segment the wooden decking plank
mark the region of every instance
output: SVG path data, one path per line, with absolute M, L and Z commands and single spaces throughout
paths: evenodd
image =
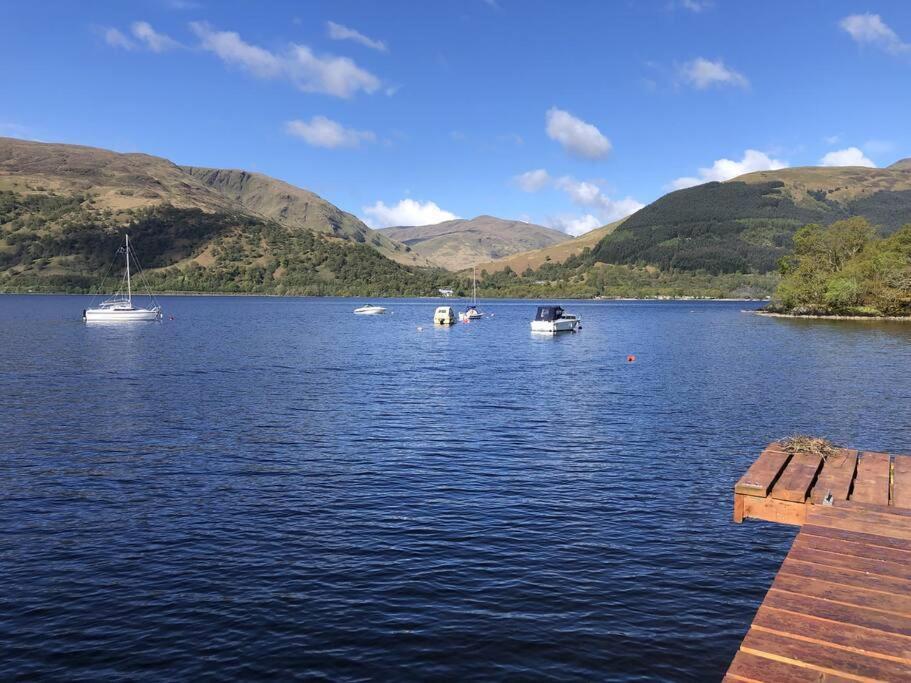
M 822 679 L 818 670 L 778 661 L 746 652 L 740 651 L 735 657 L 727 673 L 726 679 L 756 683 L 779 683 L 783 681 L 789 681 L 795 683 L 820 683 L 823 679 L 828 683 L 842 683 L 857 680 L 853 678 L 846 678 L 831 674 Z
M 750 629 L 741 646 L 741 650 L 764 656 L 774 657 L 779 660 L 800 664 L 814 668 L 823 673 L 861 677 L 874 681 L 911 681 L 911 666 L 897 662 L 863 655 L 830 645 L 824 645 L 779 634 L 755 629 Z
M 794 454 L 771 491 L 771 497 L 776 499 L 802 503 L 806 500 L 809 491 L 822 463 L 822 459 L 819 455 L 807 453 Z
M 884 593 L 893 594 L 911 591 L 911 583 L 901 579 L 879 575 L 871 575 L 865 572 L 843 567 L 837 567 L 808 561 L 789 555 L 780 568 L 779 573 L 797 576 L 804 580 L 818 580 L 836 584 L 878 591 Z
M 778 444 L 772 444 L 764 450 L 759 457 L 735 485 L 735 493 L 754 496 L 766 497 L 790 457 Z
M 822 526 L 904 540 L 911 540 L 911 519 L 885 513 L 880 513 L 856 510 L 845 508 L 812 505 L 808 507 L 805 519 L 806 523 Z
M 839 622 L 911 637 L 911 617 L 904 617 L 854 605 L 847 605 L 839 602 L 782 591 L 772 588 L 768 593 L 763 603 L 764 605 Z
M 890 563 L 878 563 L 874 560 L 835 553 L 823 552 L 816 550 L 807 550 L 803 548 L 794 548 L 788 555 L 788 559 L 793 559 L 799 562 L 811 562 L 820 566 L 849 571 L 861 572 L 873 579 L 883 578 L 888 579 L 896 579 L 902 581 L 909 581 L 908 572 L 902 568 Z M 911 592 L 911 585 L 904 589 Z
M 885 505 L 859 502 L 854 500 L 850 500 L 833 503 L 833 506 L 860 512 L 868 512 L 885 513 L 893 516 L 897 518 L 911 518 L 911 509 L 896 507 L 893 505 Z
M 850 499 L 862 503 L 869 503 L 881 505 L 888 505 L 889 501 L 890 475 L 890 458 L 886 453 L 864 452 L 858 459 L 857 470 L 852 493 Z
M 903 455 L 896 455 L 893 459 L 893 490 L 892 503 L 896 508 L 907 509 L 911 509 L 911 456 Z
M 810 501 L 815 504 L 824 504 L 827 494 L 831 493 L 832 501 L 843 501 L 847 500 L 856 469 L 857 457 L 857 451 L 849 449 L 839 449 L 839 453 L 826 457 L 816 483 L 813 487 L 810 496 Z
M 867 545 L 867 544 L 836 540 L 800 533 L 794 542 L 789 556 L 793 556 L 795 551 L 808 555 L 820 554 L 824 558 L 831 556 L 842 557 L 853 561 L 882 563 L 882 571 L 876 571 L 872 567 L 868 570 L 911 580 L 911 553 L 905 551 Z M 829 562 L 819 560 L 824 564 Z
M 879 547 L 902 550 L 911 552 L 911 541 L 858 532 L 844 530 L 832 527 L 819 526 L 808 522 L 801 528 L 801 534 L 834 539 L 840 541 L 860 543 L 872 547 Z
M 911 617 L 911 597 L 907 594 L 889 594 L 863 588 L 850 587 L 819 580 L 808 580 L 786 574 L 778 574 L 774 580 L 772 586 L 777 589 L 797 594 L 829 600 L 851 605 L 865 607 L 878 610 L 900 616 Z
M 858 653 L 878 656 L 911 665 L 911 638 L 830 621 L 763 606 L 759 609 L 751 627 L 760 627 L 765 630 L 792 636 L 807 638 L 822 644 L 831 644 L 846 648 Z

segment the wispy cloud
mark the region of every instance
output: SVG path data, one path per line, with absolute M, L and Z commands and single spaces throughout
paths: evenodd
M 387 46 L 383 41 L 370 38 L 356 30 L 328 20 L 327 25 L 329 37 L 334 40 L 349 40 L 357 43 L 369 48 L 382 52 L 388 52 Z
M 551 178 L 546 169 L 542 168 L 528 171 L 514 177 L 513 181 L 522 191 L 530 193 L 539 191 L 546 187 L 550 184 Z
M 395 226 L 409 226 L 434 224 L 458 218 L 454 213 L 442 209 L 433 201 L 421 201 L 408 198 L 400 200 L 397 204 L 388 206 L 381 200 L 370 206 L 363 207 L 364 221 L 370 227 L 379 228 Z
M 685 84 L 702 90 L 714 87 L 730 87 L 749 88 L 749 81 L 743 74 L 727 66 L 720 59 L 713 61 L 702 57 L 698 57 L 679 66 L 677 72 L 679 80 Z
M 694 13 L 700 13 L 712 7 L 714 3 L 710 0 L 678 0 L 675 5 Z
M 823 156 L 818 163 L 822 166 L 858 166 L 875 168 L 876 164 L 864 154 L 861 149 L 852 146 L 844 149 L 830 152 Z
M 103 28 L 103 36 L 105 41 L 109 46 L 123 49 L 132 50 L 137 48 L 136 44 L 126 36 L 123 32 L 116 28 L 112 27 Z
M 148 22 L 142 21 L 137 21 L 130 26 L 134 37 L 147 47 L 150 50 L 154 52 L 163 52 L 178 47 L 180 43 L 168 36 L 155 30 Z
M 558 142 L 571 154 L 588 159 L 600 159 L 606 157 L 610 152 L 612 148 L 610 140 L 602 134 L 597 127 L 574 116 L 567 111 L 553 107 L 546 112 L 546 133 L 552 139 Z
M 360 130 L 345 127 L 341 124 L 324 116 L 313 116 L 310 121 L 296 120 L 288 121 L 285 125 L 286 132 L 305 141 L 309 145 L 328 149 L 345 148 L 354 148 L 376 140 L 376 136 L 372 131 Z
M 155 30 L 147 21 L 136 21 L 131 24 L 129 36 L 116 27 L 108 27 L 103 29 L 103 36 L 106 43 L 110 46 L 122 49 L 131 50 L 144 49 L 158 53 L 180 47 L 180 43 L 169 36 Z
M 713 181 L 725 181 L 747 173 L 766 170 L 775 170 L 788 167 L 787 162 L 772 158 L 766 153 L 748 148 L 740 161 L 724 158 L 716 160 L 710 167 L 703 167 L 698 170 L 698 176 L 692 177 L 681 177 L 674 180 L 668 185 L 669 189 L 678 190 Z
M 884 22 L 878 14 L 867 13 L 847 16 L 840 21 L 839 25 L 857 44 L 875 47 L 893 55 L 911 55 L 911 45 L 900 38 L 895 31 Z
M 226 64 L 238 67 L 259 78 L 288 80 L 303 92 L 327 94 L 347 99 L 361 91 L 372 93 L 380 88 L 381 82 L 377 77 L 358 66 L 349 58 L 330 55 L 316 55 L 308 46 L 292 44 L 286 53 L 278 54 L 246 42 L 236 32 L 216 30 L 206 22 L 191 22 L 190 27 L 200 40 L 200 45 L 203 49 L 213 53 Z

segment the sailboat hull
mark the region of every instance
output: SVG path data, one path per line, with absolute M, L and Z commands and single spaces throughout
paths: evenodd
M 155 308 L 153 309 L 122 309 L 118 310 L 96 309 L 88 309 L 84 311 L 84 318 L 86 322 L 119 322 L 152 321 L 157 320 L 161 315 L 160 309 Z

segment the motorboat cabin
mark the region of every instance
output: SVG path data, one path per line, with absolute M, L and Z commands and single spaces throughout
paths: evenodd
M 566 331 L 571 332 L 577 331 L 581 326 L 581 319 L 575 315 L 565 312 L 561 306 L 538 306 L 536 313 L 535 318 L 531 323 L 531 328 L 532 332 L 554 333 Z
M 434 315 L 434 324 L 439 325 L 452 325 L 456 323 L 456 316 L 451 306 L 441 306 L 436 308 Z

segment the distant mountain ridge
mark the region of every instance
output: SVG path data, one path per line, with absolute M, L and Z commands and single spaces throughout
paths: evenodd
M 179 166 L 166 159 L 144 154 L 124 154 L 90 147 L 0 138 L 0 291 L 82 291 L 98 287 L 127 231 L 152 281 L 160 289 L 178 291 L 208 291 L 312 294 L 433 293 L 446 276 L 407 266 L 428 266 L 428 262 L 405 246 L 378 233 L 314 193 L 264 175 L 242 171 Z
M 316 194 L 262 174 L 236 170 L 180 166 L 166 159 L 140 153 L 119 153 L 108 150 L 78 145 L 37 142 L 0 137 L 0 190 L 70 194 L 89 193 L 94 206 L 116 212 L 146 208 L 166 204 L 179 208 L 197 208 L 207 212 L 239 212 L 273 220 L 291 229 L 306 230 L 371 246 L 384 255 L 404 264 L 425 266 L 430 264 L 403 246 L 369 228 L 355 216 L 341 210 Z
M 571 236 L 557 230 L 521 221 L 503 219 L 487 215 L 483 215 L 470 219 L 456 219 L 432 225 L 384 228 L 380 232 L 396 241 L 404 244 L 436 265 L 454 271 L 463 270 L 477 264 L 491 261 L 522 252 L 549 246 L 570 240 Z

